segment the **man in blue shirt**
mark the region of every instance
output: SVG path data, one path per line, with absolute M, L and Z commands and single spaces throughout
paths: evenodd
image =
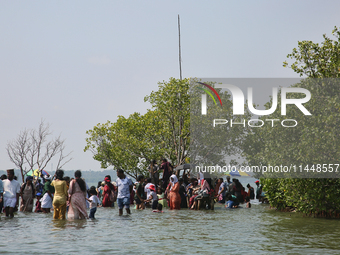
M 133 186 L 131 179 L 127 177 L 122 169 L 118 169 L 117 171 L 117 175 L 118 179 L 116 181 L 118 189 L 117 201 L 119 210 L 119 215 L 120 217 L 123 213 L 123 209 L 124 205 L 127 213 L 127 214 L 131 214 L 130 207 L 129 209 L 130 203 L 130 194 L 132 190 Z

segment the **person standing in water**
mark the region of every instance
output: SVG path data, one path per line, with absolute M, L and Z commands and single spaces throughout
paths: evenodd
M 33 181 L 33 177 L 32 176 L 28 176 L 27 178 L 26 176 L 26 181 L 22 186 L 20 191 L 21 201 L 20 211 L 25 212 L 32 212 L 33 206 L 33 200 L 35 196 L 35 190 L 34 186 L 32 182 Z
M 226 185 L 223 180 L 223 178 L 219 178 L 218 180 L 219 186 L 218 195 L 217 193 L 218 203 L 220 203 L 224 204 L 225 203 L 226 189 L 227 191 Z
M 55 191 L 54 187 L 51 184 L 51 178 L 49 175 L 44 177 L 45 183 L 44 182 L 43 196 L 41 200 L 41 207 L 43 212 L 46 213 L 50 213 L 50 209 L 54 206 L 52 204 L 53 198 L 53 194 Z
M 18 207 L 19 202 L 20 186 L 19 182 L 15 180 L 14 179 L 14 169 L 10 169 L 8 170 L 7 171 L 7 179 L 3 181 L 3 205 L 5 209 L 6 217 L 10 217 L 13 218 L 14 216 L 14 211 L 15 207 Z
M 143 194 L 144 190 L 143 187 L 144 177 L 143 175 L 139 175 L 137 178 L 138 183 L 136 184 L 136 188 L 135 197 L 134 197 L 136 205 L 136 209 L 144 209 L 144 203 Z
M 162 179 L 163 183 L 163 189 L 165 190 L 167 188 L 169 181 L 170 175 L 171 177 L 173 167 L 172 166 L 165 158 L 162 161 L 162 163 L 160 169 L 163 169 L 163 175 Z
M 117 202 L 119 210 L 119 215 L 120 217 L 123 213 L 123 207 L 125 207 L 127 214 L 131 214 L 130 207 L 130 194 L 132 190 L 133 186 L 131 179 L 127 177 L 122 169 L 118 169 L 117 171 L 117 175 L 118 179 L 116 181 L 118 189 Z
M 95 214 L 98 206 L 100 202 L 98 196 L 97 197 L 97 192 L 94 186 L 93 185 L 94 189 L 90 189 L 89 192 L 91 196 L 90 198 L 86 198 L 86 200 L 90 202 L 90 211 L 89 218 L 91 219 L 95 219 Z
M 180 184 L 179 184 L 177 176 L 173 174 L 172 176 L 171 174 L 170 181 L 171 185 L 169 198 L 170 202 L 170 210 L 176 209 L 178 210 L 180 209 L 181 201 L 181 197 L 179 193 Z
M 68 191 L 69 195 L 70 203 L 68 214 L 68 219 L 83 219 L 88 218 L 88 216 L 86 208 L 86 185 L 85 181 L 81 178 L 81 171 L 77 170 L 74 175 L 75 175 L 75 179 L 74 179 L 70 182 L 70 186 Z
M 261 201 L 262 187 L 260 184 L 261 183 L 257 180 L 256 182 L 255 180 L 256 187 L 257 185 L 256 192 L 256 199 L 259 199 L 257 200 Z
M 63 179 L 64 171 L 60 169 L 58 169 L 55 176 L 56 179 L 52 181 L 51 185 L 55 188 L 55 193 L 53 199 L 53 209 L 54 207 L 53 219 L 66 219 L 66 204 L 68 196 L 68 190 L 66 181 Z

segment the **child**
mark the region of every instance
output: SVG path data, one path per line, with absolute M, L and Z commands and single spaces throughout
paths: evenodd
M 161 187 L 158 187 L 157 190 L 158 203 L 162 205 L 162 207 L 165 207 L 163 208 L 167 207 L 167 201 L 165 197 L 165 194 L 161 191 L 163 191 Z
M 225 208 L 232 209 L 234 208 L 234 202 L 232 196 L 229 194 L 227 199 L 229 200 L 226 202 Z
M 155 185 L 152 184 L 150 185 L 149 186 L 150 193 L 149 194 L 148 200 L 145 200 L 148 202 L 152 200 L 152 208 L 153 210 L 157 209 L 158 201 L 158 197 L 155 191 Z
M 34 213 L 35 212 L 37 213 L 42 212 L 40 198 L 41 200 L 41 193 L 37 193 L 36 195 L 36 199 L 37 199 L 35 206 L 36 206 Z
M 159 213 L 163 213 L 162 208 L 163 208 L 162 204 L 158 204 L 157 206 L 157 210 L 153 210 L 153 212 Z
M 246 208 L 251 208 L 251 205 L 249 196 L 248 195 L 245 199 L 246 203 Z
M 88 200 L 88 198 L 85 199 L 90 202 L 90 213 L 89 218 L 94 219 L 95 219 L 94 215 L 95 215 L 97 209 L 97 205 L 98 206 L 100 202 L 97 196 L 97 193 L 95 189 L 90 189 L 89 192 L 91 196 Z

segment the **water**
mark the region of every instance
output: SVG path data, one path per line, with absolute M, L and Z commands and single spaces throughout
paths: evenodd
M 132 210 L 132 215 L 119 217 L 117 208 L 97 208 L 96 220 L 72 221 L 52 220 L 52 214 L 17 213 L 14 219 L 7 219 L 3 217 L 0 222 L 0 253 L 31 254 L 41 253 L 46 254 L 70 254 L 78 251 L 84 254 L 126 253 L 133 254 L 182 253 L 182 254 L 199 252 L 203 253 L 260 254 L 275 253 L 288 254 L 313 254 L 317 253 L 338 254 L 340 249 L 339 237 L 340 233 L 340 221 L 323 219 L 303 218 L 300 214 L 292 213 L 283 213 L 272 210 L 266 205 L 254 205 L 249 209 L 244 208 L 229 210 L 217 207 L 215 211 L 191 211 L 187 210 L 173 211 L 166 210 L 162 213 L 152 213 L 150 209 L 142 211 Z
M 96 220 L 73 221 L 52 220 L 52 214 L 17 213 L 14 219 L 7 219 L 2 215 L 0 222 L 0 253 L 27 254 L 71 254 L 76 252 L 83 254 L 166 254 L 178 253 L 183 254 L 193 253 L 212 254 L 302 254 L 339 254 L 340 248 L 340 220 L 305 218 L 300 214 L 278 212 L 262 204 L 253 204 L 251 209 L 245 208 L 226 210 L 218 205 L 214 211 L 193 211 L 185 210 L 173 211 L 167 210 L 163 213 L 152 213 L 150 209 L 139 211 L 132 209 L 132 215 L 119 217 L 117 208 L 98 208 L 96 215 Z M 243 184 L 253 181 L 239 178 Z

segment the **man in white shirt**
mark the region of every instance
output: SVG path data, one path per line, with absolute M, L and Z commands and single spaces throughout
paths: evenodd
M 14 216 L 14 208 L 18 206 L 20 189 L 20 185 L 18 181 L 14 180 L 14 169 L 10 169 L 8 170 L 7 171 L 7 179 L 3 181 L 3 205 L 5 209 L 6 217 L 9 217 L 13 218 Z
M 132 190 L 133 186 L 131 179 L 127 177 L 122 169 L 118 169 L 117 171 L 117 175 L 118 179 L 116 181 L 118 189 L 117 201 L 119 210 L 119 215 L 120 217 L 123 213 L 123 207 L 125 206 L 127 214 L 131 214 L 130 207 L 129 209 L 130 201 L 130 194 Z

